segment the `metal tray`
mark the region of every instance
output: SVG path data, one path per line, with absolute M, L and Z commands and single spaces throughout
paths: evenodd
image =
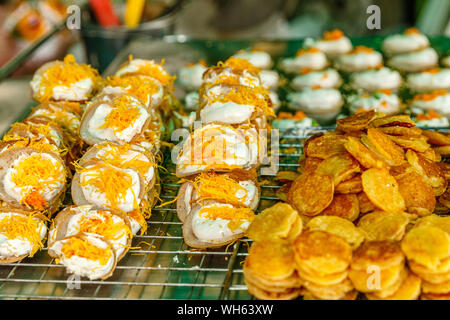
M 242 268 L 249 244 L 249 239 L 243 239 L 227 247 L 211 250 L 193 250 L 185 244 L 182 237 L 181 222 L 177 219 L 175 204 L 165 207 L 155 208 L 149 222 L 149 227 L 147 233 L 134 237 L 133 246 L 140 247 L 132 249 L 118 265 L 112 277 L 103 281 L 91 281 L 84 279 L 75 279 L 67 274 L 64 267 L 56 264 L 48 255 L 45 249 L 19 263 L 0 266 L 0 299 L 191 299 L 252 299 L 244 283 Z M 105 75 L 112 74 L 131 54 L 138 58 L 166 59 L 166 66 L 172 73 L 186 63 L 204 59 L 210 64 L 225 59 L 239 49 L 256 45 L 270 51 L 276 56 L 292 55 L 301 45 L 301 40 L 279 41 L 213 41 L 191 40 L 180 37 L 168 37 L 162 40 L 154 40 L 144 39 L 133 42 L 120 53 L 106 71 Z M 303 139 L 315 133 L 326 131 L 330 127 L 315 127 L 282 132 L 276 153 L 279 157 L 279 170 L 296 170 L 298 166 L 298 157 L 302 155 Z M 168 201 L 174 198 L 179 187 L 178 180 L 173 174 L 174 166 L 167 157 L 163 165 L 168 171 L 161 170 L 162 180 L 162 201 Z M 263 185 L 260 205 L 257 212 L 275 203 L 278 199 L 275 194 L 279 187 L 272 176 L 261 176 L 267 183 Z M 450 39 L 442 38 L 431 40 L 434 46 L 440 45 L 440 52 L 445 52 L 450 49 Z M 380 38 L 354 40 L 354 44 L 373 44 L 374 48 L 381 42 Z

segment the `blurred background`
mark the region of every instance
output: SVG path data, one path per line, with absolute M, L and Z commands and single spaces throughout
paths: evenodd
M 34 53 L 14 75 L 30 74 L 43 62 L 61 57 L 68 51 L 74 53 L 79 60 L 88 62 L 102 69 L 130 39 L 143 35 L 159 37 L 167 35 L 180 35 L 203 39 L 253 39 L 268 38 L 282 39 L 320 36 L 324 30 L 339 28 L 352 37 L 364 36 L 370 34 L 386 34 L 396 32 L 410 26 L 415 26 L 428 35 L 450 35 L 449 17 L 450 7 L 450 0 L 263 0 L 126 0 L 77 0 L 73 1 L 49 0 L 20 1 L 15 0 L 0 0 L 0 66 L 4 65 L 14 57 L 57 27 L 63 22 L 69 6 L 75 4 L 81 8 L 80 29 L 69 31 L 64 27 Z M 370 30 L 366 27 L 367 7 L 373 4 L 379 5 L 381 12 L 381 30 Z

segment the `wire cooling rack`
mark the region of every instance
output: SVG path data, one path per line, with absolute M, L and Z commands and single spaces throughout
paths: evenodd
M 174 299 L 251 299 L 244 282 L 242 268 L 242 264 L 247 254 L 249 240 L 245 239 L 236 242 L 230 246 L 217 249 L 195 250 L 187 246 L 183 241 L 181 223 L 176 214 L 175 203 L 166 206 L 154 208 L 152 215 L 148 222 L 148 229 L 145 234 L 136 236 L 133 241 L 133 247 L 120 262 L 111 278 L 100 281 L 90 281 L 85 278 L 78 279 L 66 273 L 65 267 L 57 264 L 47 253 L 46 247 L 32 258 L 25 259 L 18 263 L 0 265 L 0 299 Z M 327 130 L 327 128 L 309 128 L 289 132 L 280 135 L 279 152 L 279 170 L 296 170 L 298 166 L 298 158 L 301 154 L 303 139 L 315 133 Z M 179 187 L 178 180 L 173 174 L 175 166 L 166 159 L 165 166 L 169 172 L 162 174 L 162 188 L 161 199 L 165 202 L 174 199 Z M 264 180 L 260 205 L 257 212 L 275 203 L 278 199 L 275 194 L 278 187 L 273 176 L 261 176 L 260 180 Z

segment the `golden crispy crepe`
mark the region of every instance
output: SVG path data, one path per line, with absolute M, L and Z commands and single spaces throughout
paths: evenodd
M 401 246 L 403 251 L 408 259 L 408 260 L 412 260 L 429 268 L 432 269 L 437 267 L 442 259 L 448 258 L 450 255 L 450 236 L 444 231 L 438 228 L 431 226 L 420 226 L 411 229 L 406 235 L 402 241 Z
M 327 300 L 338 300 L 344 297 L 350 292 L 354 290 L 354 288 L 350 280 L 347 278 L 341 282 L 337 284 L 329 286 L 318 285 L 314 282 L 306 281 L 303 283 L 304 287 L 316 297 L 320 299 Z
M 400 178 L 396 178 L 398 185 L 399 191 L 405 201 L 406 209 L 408 212 L 417 214 L 420 216 L 424 216 L 428 215 L 432 213 L 436 204 L 436 199 L 433 190 L 429 184 L 425 181 L 423 177 L 415 172 L 411 172 L 404 175 Z
M 351 261 L 352 255 L 352 251 L 350 245 L 342 238 L 333 234 L 321 231 L 308 231 L 302 233 L 293 243 L 296 262 L 298 266 L 303 266 L 320 274 L 326 275 L 338 273 L 346 271 Z
M 450 146 L 450 137 L 438 132 L 429 130 L 422 130 L 422 134 L 427 137 L 429 143 L 433 145 L 442 146 Z
M 360 163 L 360 165 L 366 168 L 387 168 L 388 166 L 386 162 L 385 162 L 378 156 L 361 143 L 358 138 L 352 137 L 348 137 L 347 141 L 344 145 L 345 149 Z
M 248 292 L 257 298 L 261 300 L 291 300 L 296 298 L 300 296 L 301 292 L 301 288 L 291 288 L 287 289 L 283 292 L 277 292 L 275 293 L 266 291 L 255 286 L 249 283 L 246 283 L 247 285 Z
M 347 180 L 354 176 L 356 173 L 360 172 L 359 164 L 352 156 L 347 153 L 342 153 L 330 157 L 322 161 L 317 167 L 316 172 L 328 175 L 333 178 L 334 185 L 337 185 L 343 181 Z
M 358 174 L 353 177 L 347 180 L 341 182 L 337 185 L 335 187 L 335 193 L 342 194 L 356 194 L 362 191 L 362 183 L 361 176 L 362 175 Z
M 295 208 L 300 214 L 308 216 L 315 216 L 324 210 L 331 202 L 333 198 L 334 186 L 332 178 L 325 174 L 313 172 L 313 173 L 302 174 L 294 181 L 288 193 L 287 202 Z
M 372 168 L 363 172 L 362 179 L 363 189 L 367 196 L 374 205 L 383 210 L 389 212 L 401 212 L 405 210 L 405 202 L 398 189 L 398 184 L 394 178 L 389 174 L 389 170 Z
M 339 217 L 333 216 L 317 216 L 310 220 L 306 226 L 307 229 L 311 231 L 318 230 L 328 232 L 332 234 L 336 235 L 344 239 L 351 245 L 353 250 L 357 248 L 364 240 L 364 234 L 351 222 L 345 219 Z
M 264 210 L 256 216 L 248 228 L 246 233 L 249 238 L 255 241 L 260 241 L 268 239 L 276 240 L 277 239 L 282 239 L 293 240 L 301 233 L 303 226 L 302 220 L 298 214 L 290 205 L 280 202 L 271 207 Z
M 405 233 L 406 227 L 410 221 L 410 217 L 406 214 L 402 213 L 389 213 L 381 211 L 375 211 L 365 215 L 359 220 L 357 225 L 364 233 L 367 241 L 376 241 L 391 240 L 400 241 L 403 237 Z
M 433 214 L 429 216 L 421 218 L 417 220 L 415 226 L 433 226 L 441 229 L 446 232 L 450 234 L 450 216 L 441 216 Z
M 348 275 L 354 286 L 358 291 L 365 292 L 379 292 L 389 288 L 397 283 L 404 272 L 405 268 L 404 264 L 400 264 L 392 267 L 382 269 L 379 264 L 372 264 L 368 269 L 364 270 L 358 270 L 350 269 Z
M 367 112 L 358 113 L 348 117 L 341 119 L 337 120 L 337 129 L 346 132 L 351 132 L 364 129 L 368 127 L 368 126 L 373 120 L 377 118 L 377 115 L 375 111 L 371 110 Z
M 357 219 L 360 213 L 359 202 L 357 196 L 354 194 L 337 194 L 336 196 L 335 194 L 331 203 L 321 214 L 321 215 L 341 217 L 350 221 L 353 221 Z
M 353 290 L 348 293 L 343 297 L 338 300 L 354 300 L 356 299 L 358 295 L 358 291 L 357 290 Z M 316 297 L 310 292 L 306 290 L 303 293 L 303 300 L 323 300 Z
M 380 117 L 372 121 L 369 126 L 372 127 L 379 128 L 377 127 L 397 126 L 406 127 L 410 128 L 415 126 L 415 124 L 413 120 L 412 121 L 409 115 L 392 115 L 390 116 Z
M 294 253 L 288 241 L 278 241 L 268 240 L 266 241 L 262 241 L 254 242 L 249 251 L 249 254 L 246 259 L 244 264 L 244 268 L 249 270 L 263 278 L 274 280 L 282 280 L 292 275 L 295 271 L 295 266 Z
M 367 131 L 367 136 L 365 135 L 361 136 L 361 141 L 373 152 L 391 166 L 397 166 L 401 164 L 405 161 L 404 150 L 398 146 L 385 134 L 377 129 L 373 128 L 369 128 Z
M 384 297 L 380 297 L 377 293 L 367 293 L 366 296 L 369 300 L 418 300 L 421 290 L 421 286 L 422 282 L 420 278 L 409 272 L 407 276 L 402 283 L 400 287 L 392 294 Z
M 406 151 L 406 158 L 410 164 L 413 168 L 415 172 L 422 176 L 429 185 L 433 188 L 435 196 L 439 196 L 445 192 L 447 185 L 447 181 L 443 172 L 439 165 L 435 163 L 435 162 L 425 158 L 422 156 L 411 150 Z
M 366 241 L 359 248 L 354 251 L 351 266 L 352 269 L 361 271 L 365 271 L 373 265 L 377 265 L 382 269 L 398 266 L 404 264 L 405 258 L 398 243 L 391 241 Z
M 357 194 L 358 202 L 359 204 L 360 214 L 365 214 L 372 211 L 376 210 L 376 208 L 375 206 L 370 200 L 364 192 L 361 192 Z
M 309 142 L 304 145 L 304 152 L 307 157 L 314 157 L 324 159 L 343 153 L 345 153 L 344 145 L 347 141 L 347 137 L 343 135 L 323 135 L 307 141 Z

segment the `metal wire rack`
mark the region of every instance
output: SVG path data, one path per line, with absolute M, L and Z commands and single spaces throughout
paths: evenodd
M 175 203 L 167 206 L 154 208 L 152 215 L 148 222 L 149 227 L 145 234 L 136 236 L 133 241 L 134 248 L 120 261 L 112 277 L 102 281 L 90 281 L 84 278 L 78 280 L 66 273 L 65 267 L 57 264 L 48 256 L 46 248 L 39 252 L 33 257 L 14 264 L 7 264 L 0 266 L 0 298 L 7 299 L 176 299 L 251 299 L 243 280 L 242 264 L 247 254 L 248 240 L 244 239 L 229 246 L 218 249 L 202 250 L 193 250 L 184 243 L 182 235 L 181 224 L 176 214 Z M 279 170 L 295 170 L 298 165 L 298 158 L 302 153 L 302 139 L 327 128 L 311 128 L 288 132 L 280 135 L 279 152 Z M 176 196 L 179 186 L 177 179 L 173 174 L 173 165 L 167 164 L 168 171 L 162 178 L 163 183 L 161 197 L 162 201 L 170 201 Z M 261 179 L 268 182 L 262 186 L 262 195 L 258 212 L 279 200 L 274 193 L 279 187 L 272 176 L 262 176 Z

